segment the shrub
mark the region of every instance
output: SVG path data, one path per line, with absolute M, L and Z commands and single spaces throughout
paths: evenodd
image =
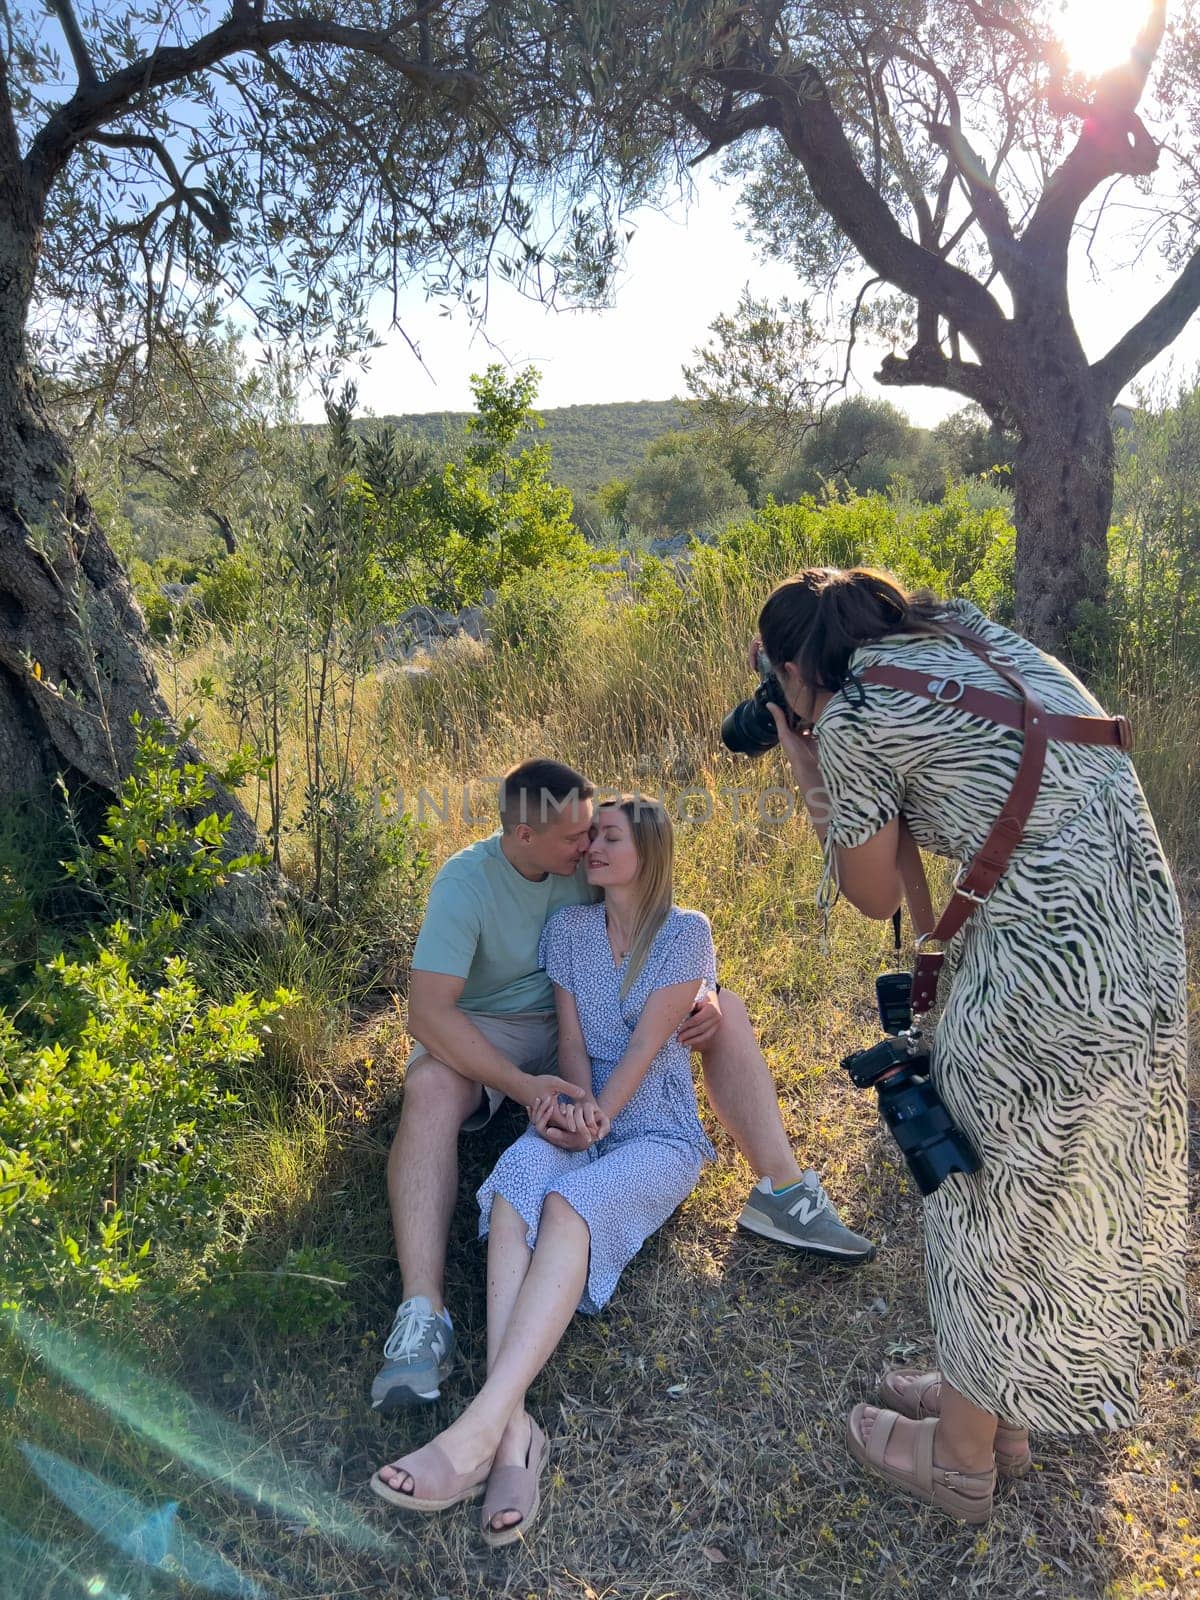
M 217 559 L 201 573 L 198 584 L 200 604 L 203 615 L 225 633 L 249 620 L 258 588 L 258 575 L 248 558 L 240 553 Z
M 281 1264 L 273 1268 L 250 1266 L 247 1259 L 233 1254 L 221 1259 L 214 1267 L 200 1300 L 206 1315 L 244 1334 L 251 1328 L 260 1337 L 270 1338 L 282 1344 L 308 1341 L 347 1321 L 352 1306 L 342 1290 L 350 1280 L 349 1268 L 328 1251 L 309 1245 L 289 1250 Z
M 160 1259 L 212 1241 L 227 1183 L 227 1134 L 241 1106 L 227 1082 L 230 1071 L 259 1055 L 262 1032 L 289 997 L 283 991 L 267 1002 L 240 993 L 223 1005 L 205 1002 L 183 958 L 166 959 L 154 989 L 138 981 L 122 948 L 127 930 L 114 927 L 110 945 L 85 962 L 58 956 L 45 966 L 31 1015 L 43 1025 L 41 1034 L 23 1035 L 11 1018 L 0 1014 L 0 1289 L 6 1295 L 89 1288 L 132 1291 Z
M 819 504 L 810 497 L 787 507 L 771 501 L 753 516 L 729 528 L 717 542 L 718 551 L 766 589 L 785 574 L 809 566 L 851 566 L 865 564 L 887 568 L 911 588 L 927 587 L 942 595 L 964 594 L 1001 619 L 1011 618 L 1015 537 L 1006 502 L 992 493 L 980 496 L 975 487 L 953 482 L 937 505 L 916 501 L 904 493 L 856 495 Z
M 136 713 L 132 719 L 138 735 L 134 769 L 105 813 L 103 829 L 93 843 L 78 828 L 66 788 L 67 816 L 73 827 L 70 859 L 63 864 L 66 874 L 89 898 L 93 919 L 107 927 L 119 922 L 127 931 L 127 945 L 140 940 L 152 965 L 172 949 L 185 916 L 203 904 L 233 876 L 262 868 L 266 858 L 249 854 L 230 858 L 224 849 L 230 821 L 212 811 L 212 779 L 227 787 L 236 784 L 261 765 L 247 752 L 240 752 L 219 772 L 197 761 L 179 762 L 178 744 L 195 730 L 194 722 L 185 722 L 178 738 L 156 719 L 144 728 Z

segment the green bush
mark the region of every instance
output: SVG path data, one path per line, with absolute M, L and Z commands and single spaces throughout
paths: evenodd
M 14 1002 L 28 981 L 37 958 L 50 955 L 60 946 L 52 929 L 51 915 L 56 891 L 62 884 L 61 854 L 65 843 L 43 812 L 35 814 L 29 807 L 10 806 L 0 810 L 0 1004 Z
M 351 1277 L 347 1267 L 328 1251 L 307 1245 L 288 1251 L 281 1264 L 273 1268 L 251 1265 L 252 1257 L 228 1255 L 215 1264 L 200 1299 L 205 1314 L 243 1335 L 249 1330 L 283 1344 L 312 1339 L 347 1321 L 352 1306 L 342 1290 Z
M 553 566 L 536 568 L 511 577 L 500 590 L 488 618 L 490 640 L 494 651 L 516 653 L 530 669 L 555 681 L 578 668 L 581 634 L 596 619 L 612 581 L 609 574 L 598 574 L 587 567 Z
M 185 722 L 178 737 L 156 720 L 144 727 L 136 713 L 137 747 L 134 769 L 104 814 L 103 830 L 93 842 L 74 825 L 71 856 L 63 865 L 67 875 L 89 899 L 93 919 L 106 927 L 118 922 L 128 930 L 130 943 L 141 941 L 149 962 L 160 961 L 174 946 L 185 916 L 199 908 L 232 877 L 254 871 L 266 864 L 259 855 L 228 856 L 225 846 L 230 821 L 212 810 L 212 781 L 230 788 L 261 766 L 247 751 L 240 752 L 219 772 L 197 761 L 178 761 L 179 742 L 194 732 L 194 722 Z M 69 821 L 75 822 L 70 797 L 64 787 Z
M 204 616 L 224 632 L 246 623 L 250 617 L 258 590 L 258 576 L 252 563 L 242 553 L 218 558 L 200 574 L 198 583 L 200 604 Z
M 374 970 L 406 961 L 414 941 L 431 865 L 423 831 L 409 813 L 389 814 L 390 799 L 382 794 L 373 796 L 355 788 L 330 785 L 321 799 L 327 858 L 322 908 L 309 935 L 316 943 L 349 929 L 353 935 L 348 974 L 364 982 Z M 288 864 L 300 888 L 311 894 L 316 889 L 311 877 L 311 859 L 300 855 Z M 310 804 L 301 815 L 301 827 L 311 832 L 316 819 Z
M 819 503 L 810 497 L 785 507 L 771 500 L 753 516 L 728 528 L 716 543 L 721 556 L 736 563 L 748 577 L 768 587 L 786 573 L 810 566 L 879 566 L 890 570 L 910 588 L 928 587 L 938 594 L 966 594 L 998 618 L 1011 617 L 1014 549 L 1014 531 L 1005 501 L 993 491 L 980 496 L 976 486 L 953 482 L 936 505 L 917 501 L 903 494 L 850 496 Z
M 31 1017 L 41 1030 L 22 1034 L 11 1017 L 0 1015 L 0 1291 L 9 1297 L 52 1290 L 131 1291 L 163 1259 L 213 1241 L 227 1182 L 227 1135 L 239 1113 L 240 1101 L 227 1085 L 230 1072 L 260 1054 L 261 1034 L 289 997 L 281 992 L 268 1002 L 240 993 L 223 1005 L 206 1002 L 182 957 L 165 960 L 155 988 L 137 980 L 122 947 L 126 929 L 112 929 L 112 943 L 85 962 L 58 956 L 44 967 Z

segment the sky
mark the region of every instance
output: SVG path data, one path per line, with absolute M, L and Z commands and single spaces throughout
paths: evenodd
M 391 296 L 379 295 L 376 328 L 382 343 L 357 376 L 360 410 L 377 414 L 473 409 L 469 378 L 495 360 L 516 369 L 531 363 L 540 370 L 539 408 L 685 396 L 682 368 L 706 340 L 714 317 L 734 310 L 744 287 L 758 299 L 805 298 L 805 288 L 790 268 L 760 259 L 738 222 L 738 186 L 719 183 L 715 169 L 700 168 L 690 195 L 660 211 L 647 210 L 631 219 L 636 229 L 611 308 L 555 311 L 525 297 L 503 282 L 493 284 L 486 326 L 476 328 L 461 307 L 429 301 L 417 284 L 400 296 L 403 333 L 387 327 Z M 1107 270 L 1104 282 L 1091 273 L 1079 241 L 1072 278 L 1072 306 L 1088 354 L 1095 359 L 1161 294 L 1166 282 L 1155 277 L 1150 254 L 1137 270 Z M 1044 0 L 1072 62 L 1084 71 L 1098 72 L 1127 54 L 1149 0 Z M 963 406 L 961 398 L 937 389 L 882 389 L 871 378 L 885 349 L 859 344 L 847 392 L 885 397 L 926 427 Z M 1141 387 L 1195 379 L 1200 370 L 1200 318 L 1194 319 L 1181 338 L 1137 380 Z M 323 418 L 321 395 L 311 391 L 301 402 L 305 421 Z
M 738 189 L 699 172 L 693 195 L 664 211 L 641 213 L 611 309 L 549 310 L 503 283 L 494 285 L 485 330 L 474 329 L 464 311 L 430 302 L 416 286 L 400 299 L 404 330 L 421 351 L 419 363 L 400 332 L 386 333 L 382 299 L 378 329 L 385 342 L 358 377 L 359 409 L 379 415 L 474 408 L 468 378 L 495 360 L 518 368 L 532 362 L 543 374 L 537 404 L 541 410 L 579 404 L 669 398 L 687 393 L 682 371 L 718 313 L 732 312 L 745 285 L 759 298 L 803 297 L 804 288 L 790 268 L 760 259 L 738 222 Z M 1090 357 L 1097 358 L 1158 296 L 1166 285 L 1148 266 L 1111 272 L 1106 283 L 1090 273 L 1080 244 L 1071 286 L 1076 322 Z M 885 350 L 862 345 L 849 391 L 885 397 L 926 427 L 964 405 L 960 398 L 938 389 L 882 389 L 870 377 Z M 1182 378 L 1200 368 L 1200 318 L 1196 318 L 1167 354 L 1140 376 L 1139 384 L 1172 373 Z M 321 398 L 312 394 L 303 404 L 304 420 L 321 419 Z

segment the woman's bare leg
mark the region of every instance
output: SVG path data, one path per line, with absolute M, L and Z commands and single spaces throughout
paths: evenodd
M 997 1415 L 977 1406 L 943 1379 L 941 1391 L 940 1413 L 934 1447 L 934 1458 L 937 1465 L 968 1473 L 984 1473 L 992 1468 Z
M 513 1459 L 524 1462 L 529 1436 L 521 1440 L 515 1429 L 524 1425 L 524 1394 L 558 1344 L 577 1307 L 586 1282 L 590 1245 L 588 1226 L 560 1195 L 551 1193 L 544 1202 L 536 1248 L 530 1260 L 524 1242 L 524 1227 L 521 1223 L 520 1244 L 529 1264 L 515 1294 L 511 1294 L 515 1271 L 499 1273 L 495 1281 L 496 1321 L 505 1323 L 493 1349 L 492 1310 L 489 1304 L 489 1376 L 476 1398 L 437 1440 L 457 1471 L 470 1472 L 495 1458 L 501 1441 L 516 1418 L 511 1444 L 517 1447 Z M 384 1481 L 403 1493 L 412 1487 L 407 1474 L 383 1468 Z M 506 1253 L 510 1232 L 507 1219 L 501 1212 L 502 1252 Z M 493 1267 L 489 1248 L 489 1297 L 492 1293 Z
M 489 1375 L 494 1368 L 507 1326 L 532 1260 L 532 1253 L 526 1244 L 526 1222 L 502 1195 L 496 1195 L 493 1201 L 489 1232 L 487 1362 Z M 523 1465 L 528 1458 L 531 1436 L 531 1429 L 523 1398 L 506 1423 L 494 1456 L 493 1466 Z M 498 1531 L 521 1519 L 518 1511 L 500 1511 L 491 1520 L 492 1527 Z
M 998 1466 L 1002 1461 L 1022 1457 L 1029 1448 L 1029 1430 L 1022 1426 L 1007 1422 L 999 1417 L 995 1445 Z M 892 1375 L 892 1382 L 903 1391 L 922 1380 L 922 1374 L 914 1372 L 910 1377 L 897 1372 Z M 939 1383 L 939 1403 L 941 1387 Z M 1001 1436 L 1000 1428 L 1004 1430 Z

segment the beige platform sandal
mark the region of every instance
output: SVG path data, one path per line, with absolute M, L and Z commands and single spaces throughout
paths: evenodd
M 525 1538 L 540 1509 L 540 1479 L 548 1453 L 548 1440 L 534 1420 L 530 1419 L 530 1442 L 524 1466 L 510 1465 L 493 1468 L 488 1480 L 481 1516 L 481 1535 L 484 1543 L 491 1549 L 500 1548 Z M 493 1519 L 504 1512 L 512 1512 L 518 1516 L 518 1521 L 500 1528 L 492 1527 Z
M 851 1453 L 864 1468 L 902 1492 L 936 1507 L 955 1519 L 972 1524 L 985 1523 L 991 1515 L 996 1477 L 994 1468 L 985 1473 L 968 1473 L 937 1467 L 933 1462 L 934 1439 L 938 1419 L 932 1418 L 915 1423 L 917 1433 L 914 1466 L 911 1471 L 884 1462 L 885 1450 L 900 1415 L 895 1410 L 870 1408 L 860 1403 L 850 1413 L 847 1425 L 848 1442 Z M 876 1409 L 868 1438 L 864 1438 L 863 1427 L 868 1409 Z
M 411 1479 L 413 1487 L 410 1491 L 398 1490 L 384 1480 L 378 1470 L 370 1479 L 370 1488 L 375 1494 L 401 1510 L 426 1513 L 442 1511 L 484 1494 L 487 1478 L 487 1467 L 476 1473 L 460 1473 L 453 1466 L 442 1447 L 434 1440 L 419 1449 L 406 1455 L 391 1465 L 391 1470 L 401 1472 Z
M 940 1414 L 941 1373 L 936 1371 L 923 1373 L 916 1369 L 896 1369 L 885 1375 L 880 1384 L 880 1395 L 885 1405 L 904 1416 L 920 1421 Z M 998 1421 L 994 1449 L 997 1472 L 1000 1477 L 1011 1480 L 1023 1478 L 1030 1472 L 1033 1458 L 1025 1431 Z M 898 1384 L 895 1379 L 910 1381 Z

